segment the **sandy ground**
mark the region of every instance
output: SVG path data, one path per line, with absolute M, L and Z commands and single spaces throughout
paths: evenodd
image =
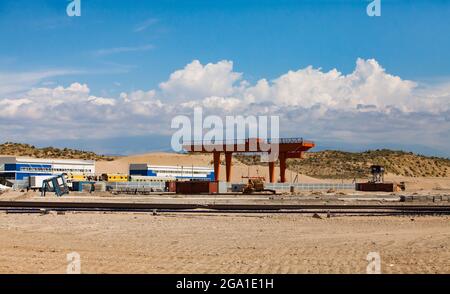
M 418 192 L 425 191 L 423 192 L 430 191 L 440 191 L 446 193 L 450 192 L 450 177 L 407 177 L 387 174 L 389 175 L 384 176 L 386 181 L 400 182 L 405 182 L 408 191 L 413 191 Z
M 366 257 L 369 252 L 380 252 L 383 273 L 450 273 L 450 217 L 444 217 L 382 217 L 337 217 L 318 219 L 309 216 L 287 215 L 239 215 L 165 214 L 154 216 L 147 214 L 106 214 L 92 213 L 56 215 L 6 214 L 0 212 L 0 273 L 65 273 L 67 265 L 66 254 L 76 251 L 81 255 L 81 272 L 86 273 L 365 273 L 367 265 Z

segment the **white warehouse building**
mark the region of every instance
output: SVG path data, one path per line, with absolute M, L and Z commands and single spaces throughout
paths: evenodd
M 30 158 L 25 157 L 7 156 L 0 156 L 0 179 L 12 180 L 17 181 L 26 180 L 31 176 L 48 176 L 72 173 L 95 174 L 95 161 L 81 160 L 50 159 Z
M 211 167 L 180 166 L 164 166 L 150 165 L 145 163 L 143 164 L 129 164 L 129 175 L 131 176 L 132 180 L 141 177 L 158 180 L 195 180 L 214 181 L 214 169 Z

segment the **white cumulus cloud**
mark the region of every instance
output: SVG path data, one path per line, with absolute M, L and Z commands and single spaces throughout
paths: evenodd
M 235 89 L 234 84 L 242 77 L 241 73 L 233 72 L 233 62 L 224 60 L 215 64 L 211 63 L 203 65 L 197 59 L 184 67 L 184 69 L 178 70 L 171 74 L 169 80 L 160 84 L 160 88 L 167 99 L 176 100 L 200 99 L 211 96 L 228 96 L 233 94 Z
M 233 70 L 233 62 L 225 60 L 214 63 L 203 64 L 196 59 L 183 68 L 175 71 L 155 89 L 121 93 L 119 97 L 106 97 L 93 95 L 87 84 L 73 83 L 67 86 L 31 88 L 20 96 L 0 95 L 0 122 L 4 127 L 0 128 L 3 135 L 9 138 L 23 138 L 19 141 L 55 134 L 55 127 L 64 129 L 63 135 L 71 138 L 102 137 L 155 134 L 171 134 L 170 123 L 173 117 L 180 114 L 191 115 L 194 107 L 204 107 L 204 115 L 279 115 L 283 136 L 303 136 L 313 139 L 357 142 L 361 143 L 388 142 L 401 142 L 405 144 L 418 144 L 417 138 L 424 138 L 428 144 L 443 149 L 450 143 L 450 83 L 428 85 L 405 79 L 387 72 L 375 59 L 357 59 L 355 69 L 347 75 L 335 69 L 326 72 L 311 66 L 287 72 L 272 80 L 262 79 L 252 84 L 245 80 L 243 74 Z

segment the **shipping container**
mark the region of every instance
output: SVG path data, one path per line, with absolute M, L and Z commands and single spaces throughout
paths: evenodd
M 128 175 L 120 174 L 102 174 L 101 178 L 102 180 L 103 181 L 112 183 L 115 182 L 127 182 L 129 181 L 129 177 Z
M 76 192 L 82 192 L 86 190 L 87 185 L 90 185 L 90 191 L 87 192 L 93 191 L 92 190 L 94 183 L 94 182 L 81 181 L 79 182 L 73 182 L 72 185 L 72 190 Z M 84 186 L 86 187 L 83 187 Z
M 179 194 L 213 194 L 218 193 L 218 182 L 202 181 L 191 181 L 187 182 L 176 182 L 176 193 Z
M 174 193 L 178 190 L 176 190 L 176 186 L 177 182 L 173 181 L 167 181 L 165 187 L 167 192 L 171 192 Z
M 393 183 L 357 183 L 356 186 L 356 190 L 358 191 L 377 192 L 394 192 L 398 191 L 398 187 L 397 184 Z
M 87 176 L 86 174 L 78 173 L 69 173 L 66 175 L 66 179 L 70 182 L 79 181 L 85 181 L 87 180 Z
M 44 181 L 53 177 L 55 176 L 50 176 L 46 175 L 48 176 L 30 176 L 29 179 L 29 188 L 32 189 L 38 189 L 42 188 L 43 183 Z

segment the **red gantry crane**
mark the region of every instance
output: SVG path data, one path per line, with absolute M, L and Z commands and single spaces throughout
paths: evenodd
M 207 144 L 201 141 L 188 142 L 183 144 L 183 148 L 188 152 L 211 153 L 213 154 L 214 162 L 215 181 L 218 181 L 220 176 L 220 159 L 221 153 L 225 153 L 226 169 L 226 181 L 231 183 L 232 153 L 277 153 L 274 151 L 278 150 L 278 157 L 280 164 L 280 182 L 286 182 L 286 160 L 289 158 L 302 158 L 302 154 L 315 146 L 315 143 L 311 141 L 306 141 L 301 138 L 286 138 L 267 140 L 256 138 L 255 139 L 251 139 L 228 141 L 215 141 L 217 142 Z M 275 161 L 269 161 L 269 175 L 271 184 L 275 182 Z M 274 145 L 274 144 L 278 145 L 277 150 Z

